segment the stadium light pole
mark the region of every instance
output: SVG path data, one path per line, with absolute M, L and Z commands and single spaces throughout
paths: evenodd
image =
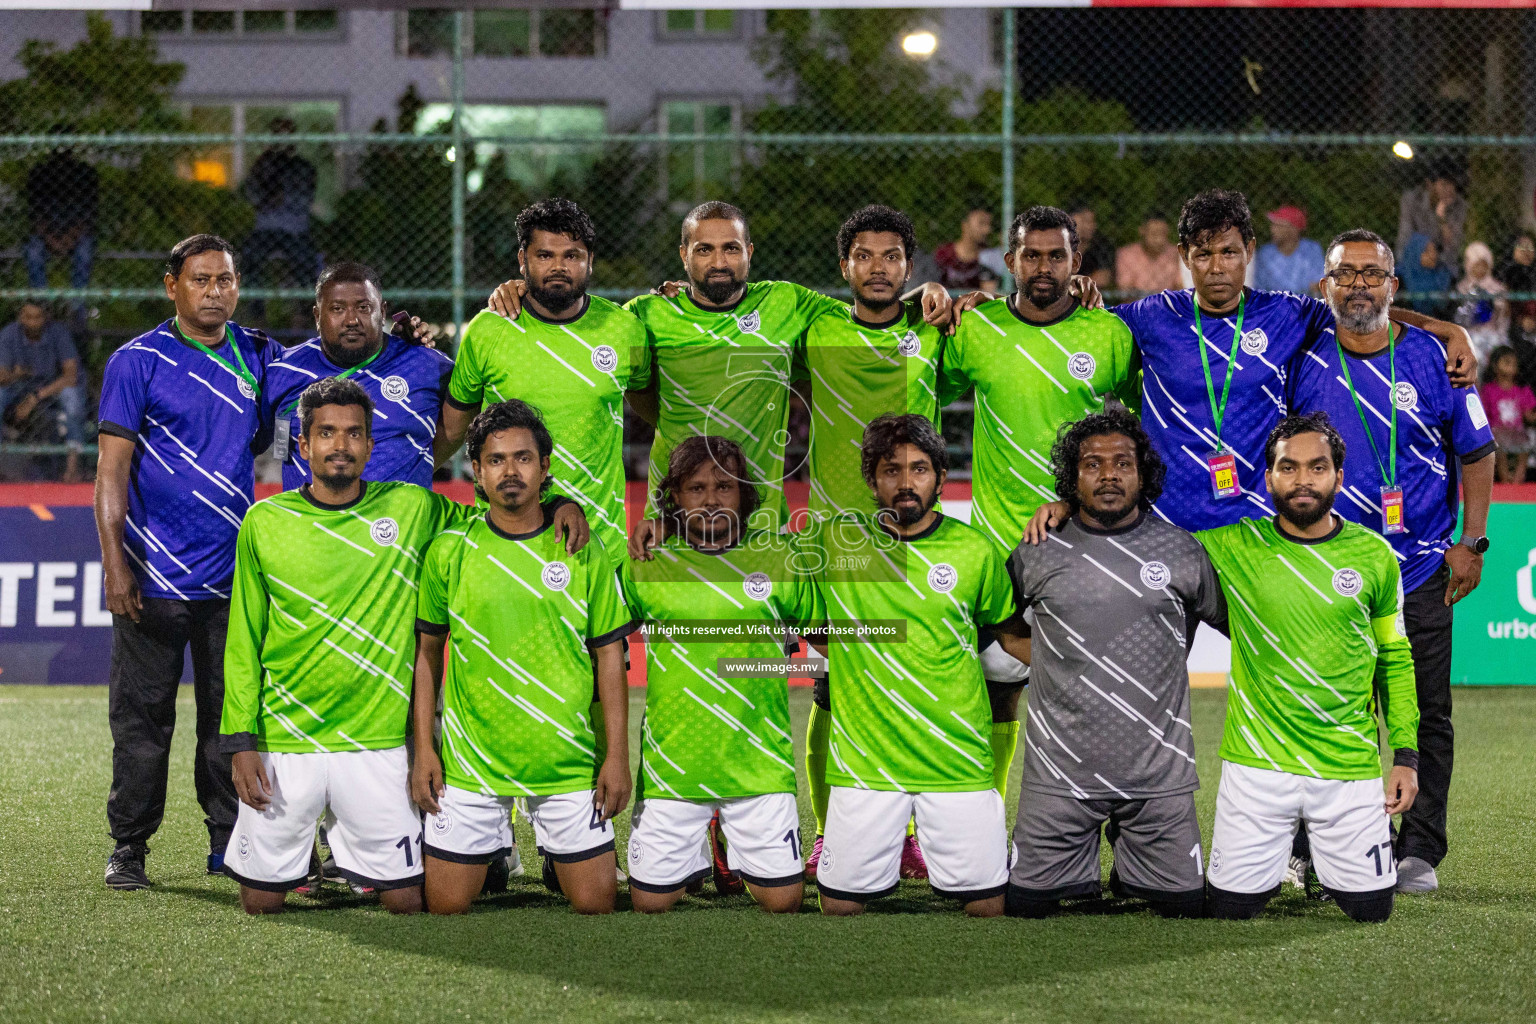
M 1002 174 L 1001 221 L 1005 248 L 1008 243 L 1008 232 L 1014 216 L 1014 185 L 1015 165 L 1014 142 L 1014 117 L 1016 58 L 1016 10 L 1010 6 L 1003 11 L 1002 108 L 1001 116 Z
M 462 333 L 464 320 L 465 266 L 465 167 L 467 160 L 464 143 L 464 16 L 462 10 L 453 13 L 453 41 L 451 83 L 453 154 L 452 171 L 452 316 L 454 324 L 455 351 Z

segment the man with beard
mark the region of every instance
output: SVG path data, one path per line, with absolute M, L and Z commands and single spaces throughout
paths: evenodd
M 1112 409 L 1064 426 L 1051 454 L 1057 492 L 1075 511 L 1040 547 L 1022 541 L 1008 562 L 1017 600 L 1035 611 L 1025 755 L 1007 903 L 1008 913 L 1032 918 L 1052 912 L 1063 899 L 1097 899 L 1100 893 L 1100 829 L 1107 821 L 1115 858 L 1109 885 L 1115 896 L 1144 899 L 1164 916 L 1201 916 L 1204 894 L 1201 840 L 1193 795 L 1198 787 L 1186 665 L 1187 646 L 1200 620 L 1225 628 L 1226 609 L 1211 561 L 1192 535 L 1150 514 L 1163 484 L 1164 468 L 1139 422 L 1125 410 Z
M 926 416 L 907 414 L 881 416 L 869 424 L 862 439 L 862 467 L 879 509 L 875 514 L 838 517 L 824 531 L 821 587 L 829 622 L 823 646 L 828 649 L 832 726 L 827 777 L 832 787 L 818 881 L 823 914 L 852 915 L 896 888 L 908 820 L 914 817 L 932 888 L 961 902 L 970 916 L 1001 915 L 1008 870 L 1003 802 L 993 785 L 993 754 L 986 737 L 990 716 L 978 651 L 992 633 L 1021 662 L 1029 658 L 1027 631 L 1014 606 L 1004 552 L 983 533 L 935 510 L 948 467 L 947 446 Z
M 1390 324 L 1387 313 L 1396 289 L 1393 253 L 1382 238 L 1366 230 L 1341 233 L 1329 246 L 1322 289 L 1336 319 L 1335 335 L 1324 335 L 1305 349 L 1286 390 L 1290 409 L 1326 412 L 1354 454 L 1346 467 L 1337 510 L 1341 516 L 1383 535 L 1398 557 L 1405 591 L 1404 618 L 1412 647 L 1419 712 L 1420 794 L 1404 817 L 1397 840 L 1398 892 L 1428 892 L 1438 887 L 1435 869 L 1447 852 L 1446 813 L 1453 758 L 1450 679 L 1454 604 L 1478 586 L 1488 540 L 1485 534 L 1494 473 L 1495 442 L 1475 388 L 1452 388 L 1443 370 L 1444 352 L 1436 339 L 1424 331 Z M 1460 541 L 1454 539 L 1458 515 L 1458 482 L 1465 508 Z
M 279 912 L 287 891 L 306 883 L 317 821 L 323 815 L 338 869 L 350 882 L 375 889 L 391 912 L 412 913 L 421 910 L 422 856 L 420 819 L 409 798 L 405 741 L 410 697 L 417 581 L 426 548 L 441 531 L 474 518 L 476 510 L 409 483 L 363 479 L 372 450 L 373 401 L 356 381 L 326 377 L 307 388 L 300 399 L 299 455 L 309 464 L 310 482 L 254 504 L 240 526 L 225 664 L 220 747 L 231 755 L 240 808 L 223 871 L 241 884 L 241 904 L 249 914 Z
M 1396 556 L 1381 536 L 1331 511 L 1343 479 L 1345 444 L 1324 412 L 1289 416 L 1271 432 L 1264 447 L 1268 489 L 1278 510 L 1274 518 L 1252 519 L 1196 534 L 1217 570 L 1228 606 L 1233 659 L 1221 755 L 1223 761 L 1208 876 L 1208 914 L 1220 918 L 1251 919 L 1279 890 L 1298 823 L 1308 825 L 1313 863 L 1324 889 L 1354 921 L 1383 922 L 1391 913 L 1396 880 L 1389 815 L 1409 810 L 1417 792 L 1417 708 L 1412 650 L 1403 629 L 1403 590 Z M 1383 800 L 1375 709 L 1380 701 L 1394 757 Z
M 484 310 L 469 323 L 458 351 L 435 443 L 436 460 L 441 465 L 459 448 L 474 417 L 486 403 L 521 399 L 539 409 L 555 439 L 550 473 L 553 494 L 575 501 L 611 553 L 623 551 L 625 535 L 623 445 L 623 403 L 626 395 L 648 385 L 651 369 L 645 330 L 637 319 L 610 301 L 588 293 L 596 244 L 596 230 L 585 210 L 567 199 L 551 198 L 526 207 L 516 218 L 519 266 L 529 289 L 524 307 L 530 316 L 510 320 Z M 574 553 L 581 546 L 571 536 L 566 553 Z

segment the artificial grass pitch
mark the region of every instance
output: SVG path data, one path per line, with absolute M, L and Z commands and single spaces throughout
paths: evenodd
M 147 865 L 156 887 L 141 893 L 113 893 L 102 886 L 110 751 L 105 688 L 0 686 L 0 1020 L 277 1021 L 495 1020 L 736 1022 L 785 1020 L 1126 1022 L 1513 1021 L 1536 1017 L 1536 880 L 1531 854 L 1536 836 L 1536 771 L 1528 751 L 1536 730 L 1536 688 L 1456 692 L 1457 767 L 1452 800 L 1452 847 L 1436 896 L 1400 897 L 1389 924 L 1354 926 L 1332 905 L 1309 903 L 1289 888 L 1254 922 L 1164 921 L 1143 910 L 1074 915 L 1043 921 L 969 921 L 920 882 L 909 882 L 858 920 L 820 920 L 810 887 L 802 917 L 769 918 L 744 898 L 689 897 L 669 916 L 580 919 L 543 888 L 526 824 L 518 832 L 529 875 L 463 919 L 396 918 L 336 887 L 318 901 L 290 895 L 287 915 L 255 920 L 240 913 L 235 883 L 203 874 L 206 837 L 191 790 L 191 690 L 180 703 L 170 805 Z M 1215 797 L 1224 691 L 1198 691 L 1193 699 L 1207 845 Z M 797 740 L 803 737 L 809 690 L 792 691 Z M 644 692 L 636 690 L 631 721 L 637 724 Z M 812 828 L 802 785 L 806 849 Z M 621 852 L 628 830 L 627 812 L 618 825 Z M 1017 763 L 1008 818 L 1017 796 Z

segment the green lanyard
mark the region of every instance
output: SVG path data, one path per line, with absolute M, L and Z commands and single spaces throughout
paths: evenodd
M 1389 321 L 1388 328 L 1388 342 L 1390 381 L 1389 401 L 1391 406 L 1389 434 L 1389 468 L 1383 464 L 1363 407 L 1352 381 L 1346 355 L 1335 334 L 1335 343 L 1344 377 L 1372 452 L 1387 488 L 1396 488 L 1397 412 L 1395 366 L 1395 348 L 1391 339 L 1391 325 Z
M 353 366 L 333 375 L 337 379 L 345 378 L 364 369 L 382 355 L 388 342 L 388 336 L 386 336 L 378 351 L 361 362 Z M 280 410 L 279 415 L 284 417 L 291 416 L 298 406 L 302 393 L 300 399 L 296 399 Z
M 253 400 L 260 396 L 260 388 L 256 380 L 247 367 L 233 334 L 232 328 L 226 322 L 226 339 L 234 354 L 238 368 L 196 339 L 188 336 L 179 328 L 179 320 L 173 320 L 173 325 L 178 336 L 183 340 L 196 348 L 242 380 L 251 388 Z
M 1198 295 L 1193 297 L 1194 316 L 1204 377 L 1217 440 L 1217 453 L 1225 450 L 1221 438 L 1222 426 L 1235 367 L 1235 358 L 1241 341 L 1246 297 L 1245 293 L 1240 295 L 1234 332 L 1225 379 L 1219 406 L 1215 394 L 1206 349 L 1206 341 L 1203 331 Z

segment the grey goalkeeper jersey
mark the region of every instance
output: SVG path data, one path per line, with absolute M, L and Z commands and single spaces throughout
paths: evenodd
M 1022 542 L 1008 560 L 1019 605 L 1033 609 L 1034 620 L 1023 782 L 1027 789 L 1084 799 L 1138 799 L 1186 793 L 1198 788 L 1190 721 L 1187 649 L 1200 620 L 1225 628 L 1226 611 L 1216 574 L 1203 548 L 1188 532 L 1145 513 L 1136 524 L 1113 531 L 1089 531 L 1074 516 L 1038 547 Z

